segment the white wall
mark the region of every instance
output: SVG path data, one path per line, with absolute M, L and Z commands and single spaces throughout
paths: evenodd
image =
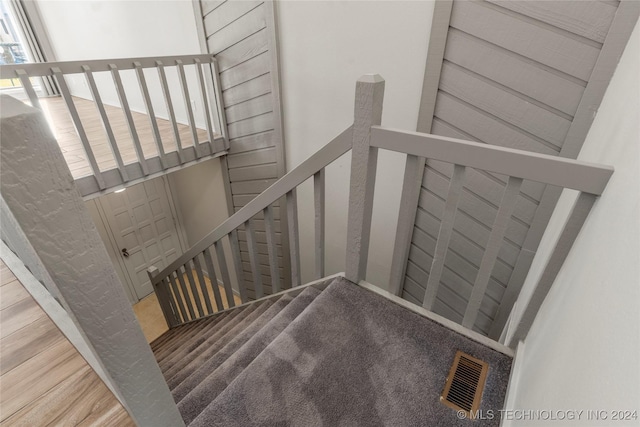
M 378 73 L 387 80 L 382 125 L 415 131 L 433 9 L 433 2 L 322 1 L 317 2 L 279 1 L 277 9 L 279 30 L 282 95 L 284 112 L 284 133 L 288 170 L 299 164 L 336 136 L 353 122 L 355 82 L 364 73 Z M 405 157 L 394 153 L 380 152 L 367 280 L 383 288 L 387 288 L 395 235 Z M 327 170 L 327 253 L 327 274 L 344 270 L 350 156 Z M 303 280 L 312 280 L 313 256 L 309 249 L 313 249 L 313 202 L 310 184 L 298 193 L 300 220 Z
M 217 157 L 175 172 L 168 175 L 169 183 L 176 207 L 178 211 L 178 216 L 187 239 L 187 248 L 191 247 L 228 218 L 228 213 L 221 164 Z M 233 289 L 238 290 L 236 274 L 232 264 L 233 259 L 231 249 L 227 242 L 224 238 L 223 245 L 225 252 L 225 257 Z M 220 270 L 216 258 L 214 263 L 219 275 Z
M 514 409 L 585 410 L 640 410 L 640 301 L 640 79 L 640 25 L 635 30 L 615 73 L 578 159 L 615 166 L 615 171 L 603 195 L 596 203 L 538 314 L 525 341 L 524 354 L 518 363 L 523 367 L 517 372 L 518 384 L 511 397 Z M 566 220 L 572 194 L 563 194 L 537 257 L 548 257 L 549 243 L 557 240 L 558 226 Z M 627 422 L 613 421 L 609 411 L 609 420 L 601 422 L 587 421 L 585 413 L 581 421 L 563 422 L 562 425 L 638 425 L 638 419 Z M 529 288 L 539 275 L 541 262 L 536 262 L 524 286 Z M 518 425 L 546 425 L 529 421 Z
M 204 236 L 228 218 L 228 214 L 223 181 L 219 158 L 215 158 L 175 172 L 168 175 L 170 185 L 187 239 L 187 246 L 191 247 Z
M 201 53 L 192 5 L 189 0 L 143 1 L 101 0 L 69 1 L 49 0 L 38 0 L 38 7 L 57 60 L 65 61 L 197 54 Z M 121 73 L 131 110 L 142 112 L 146 111 L 134 71 L 130 70 Z M 175 68 L 167 68 L 167 75 L 178 122 L 187 123 L 187 116 Z M 156 115 L 163 118 L 168 118 L 156 70 L 150 70 L 145 73 Z M 116 106 L 120 106 L 110 73 L 105 72 L 94 74 L 104 103 Z M 189 83 L 190 94 L 196 102 L 196 119 L 199 127 L 204 126 L 200 95 L 196 93 L 197 83 L 194 67 L 186 67 Z M 76 96 L 92 99 L 82 75 L 67 77 L 71 92 Z

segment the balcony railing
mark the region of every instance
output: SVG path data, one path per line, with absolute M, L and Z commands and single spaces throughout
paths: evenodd
M 211 55 L 186 55 L 182 56 L 97 60 L 7 65 L 0 68 L 0 79 L 18 78 L 31 105 L 40 109 L 52 109 L 47 99 L 39 99 L 31 83 L 32 78 L 51 77 L 60 92 L 68 113 L 64 119 L 70 122 L 75 129 L 74 142 L 80 145 L 86 167 L 74 176 L 79 189 L 83 196 L 133 183 L 200 159 L 223 154 L 228 147 L 216 58 Z M 60 112 L 49 112 L 61 118 Z M 68 135 L 57 135 L 59 140 Z M 87 107 L 92 102 L 95 108 Z

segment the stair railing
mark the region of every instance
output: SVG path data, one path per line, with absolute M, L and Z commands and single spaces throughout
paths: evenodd
M 473 329 L 508 227 L 524 179 L 579 191 L 577 202 L 556 246 L 558 255 L 540 287 L 548 289 L 597 197 L 602 194 L 614 169 L 610 167 L 586 163 L 580 161 L 434 135 L 380 127 L 385 80 L 376 75 L 367 75 L 357 81 L 354 124 L 322 149 L 275 183 L 227 220 L 182 256 L 160 272 L 152 270 L 149 275 L 171 326 L 205 315 L 201 301 L 195 300 L 196 309 L 185 305 L 189 302 L 179 297 L 188 294 L 185 281 L 191 286 L 191 295 L 197 295 L 192 269 L 196 272 L 200 284 L 204 283 L 202 263 L 198 257 L 204 257 L 207 272 L 213 273 L 210 247 L 216 252 L 229 305 L 233 306 L 231 286 L 221 245 L 222 238 L 229 239 L 233 254 L 233 264 L 237 273 L 242 301 L 246 302 L 246 291 L 242 283 L 241 264 L 237 240 L 238 227 L 244 226 L 257 298 L 263 295 L 257 259 L 256 241 L 253 229 L 254 217 L 261 212 L 264 216 L 271 275 L 274 281 L 273 291 L 279 290 L 271 204 L 286 195 L 289 225 L 292 285 L 300 285 L 300 277 L 296 196 L 296 187 L 313 175 L 316 204 L 316 256 L 316 276 L 324 274 L 323 254 L 324 250 L 324 168 L 351 149 L 352 153 L 346 251 L 346 278 L 357 284 L 366 277 L 378 148 L 407 154 L 407 164 L 418 162 L 420 158 L 446 163 L 451 168 L 447 195 L 445 199 L 434 253 L 425 283 L 426 290 L 422 303 L 424 308 L 432 310 L 438 293 L 467 168 L 472 168 L 506 176 L 506 184 L 472 288 L 462 322 L 463 327 Z M 395 246 L 394 257 L 401 256 L 405 265 L 408 257 L 406 248 L 411 242 L 401 242 Z M 211 304 L 202 288 L 204 304 L 211 314 Z M 406 176 L 402 187 L 417 185 Z M 513 304 L 515 296 L 511 296 L 503 304 Z M 526 309 L 535 316 L 535 305 Z M 216 295 L 216 307 L 221 306 Z
M 271 293 L 279 292 L 283 284 L 278 263 L 278 246 L 280 236 L 274 225 L 275 210 L 272 205 L 282 198 L 286 198 L 291 266 L 291 282 L 293 287 L 301 284 L 296 187 L 313 176 L 315 198 L 316 248 L 316 278 L 324 277 L 324 191 L 325 167 L 350 150 L 352 141 L 352 128 L 349 127 L 315 154 L 281 178 L 202 239 L 180 257 L 160 271 L 156 267 L 149 268 L 148 273 L 166 319 L 171 327 L 206 316 L 236 305 L 222 240 L 228 241 L 232 255 L 231 264 L 237 280 L 240 300 L 244 303 L 248 301 L 238 238 L 238 233 L 245 233 L 256 299 L 264 296 L 265 292 L 259 260 L 258 244 L 266 244 L 269 268 L 270 280 Z M 258 221 L 264 221 L 265 236 L 254 231 Z M 224 290 L 225 302 L 218 285 L 221 281 Z M 217 260 L 217 270 L 214 264 Z
M 42 104 L 30 79 L 41 77 L 52 78 L 61 94 L 83 149 L 90 171 L 90 176 L 77 177 L 76 183 L 82 196 L 123 185 L 185 164 L 201 158 L 224 152 L 228 146 L 217 62 L 212 54 L 77 61 L 19 64 L 0 66 L 0 79 L 19 79 L 23 89 L 33 107 L 42 109 Z M 108 144 L 107 150 L 99 146 L 102 142 L 91 140 L 86 129 L 92 124 L 83 119 L 74 101 L 75 96 L 86 97 L 95 104 Z M 109 114 L 109 105 L 103 101 L 105 97 L 113 98 L 109 103 L 122 110 L 131 141 L 117 141 Z M 139 109 L 143 109 L 150 125 L 150 131 L 137 129 L 131 104 L 134 98 L 141 98 Z M 190 141 L 180 134 L 177 113 L 181 107 L 185 111 Z M 167 147 L 157 121 L 160 116 L 169 121 L 170 131 L 165 131 L 164 139 L 168 139 L 170 133 L 176 148 Z M 172 77 L 175 72 L 183 104 L 180 108 L 171 95 Z M 154 147 L 158 155 L 145 154 L 143 147 L 146 138 L 150 139 L 148 147 Z M 162 91 L 164 105 L 152 102 L 154 91 Z M 127 163 L 123 153 L 133 150 L 137 161 Z M 198 125 L 206 127 L 206 139 L 198 134 L 197 121 L 204 121 Z M 134 72 L 137 87 L 129 83 L 133 78 Z M 195 114 L 196 108 L 201 108 L 201 117 Z M 198 107 L 196 101 L 197 97 L 201 101 Z M 115 168 L 107 169 L 113 163 Z

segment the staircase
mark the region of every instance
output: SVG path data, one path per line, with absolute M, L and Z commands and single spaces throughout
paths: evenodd
M 172 329 L 152 343 L 152 348 L 186 424 L 190 426 L 315 425 L 373 426 L 378 425 L 498 425 L 500 419 L 475 420 L 459 419 L 456 411 L 438 402 L 456 351 L 461 350 L 490 364 L 480 408 L 483 412 L 502 409 L 511 363 L 511 357 L 470 339 L 340 277 L 331 281 L 308 286 L 243 305 Z

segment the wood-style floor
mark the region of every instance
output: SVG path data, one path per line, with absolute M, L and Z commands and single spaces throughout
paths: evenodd
M 160 307 L 155 293 L 152 293 L 133 306 L 134 311 L 147 340 L 150 343 L 169 329 L 167 325 Z M 212 285 L 209 279 L 206 276 L 204 279 L 206 287 L 212 306 L 215 311 L 219 311 L 216 305 Z M 218 286 L 221 296 L 223 309 L 228 308 L 225 290 L 222 286 Z M 194 281 L 196 282 L 197 294 L 201 301 L 203 296 L 196 273 L 197 272 L 193 271 Z M 188 298 L 191 302 L 192 306 L 196 307 L 195 300 L 191 290 L 187 288 L 188 294 Z M 239 296 L 234 294 L 234 301 L 237 306 L 242 303 Z M 184 279 L 187 283 L 188 278 L 185 273 Z M 179 296 L 183 298 L 182 291 Z
M 93 174 L 87 161 L 83 146 L 77 134 L 64 100 L 60 97 L 39 98 L 41 105 L 56 139 L 70 168 L 72 175 L 75 179 Z M 117 167 L 101 119 L 94 102 L 86 99 L 74 97 L 74 102 L 100 170 L 105 171 Z M 124 163 L 128 164 L 136 162 L 137 158 L 128 125 L 123 112 L 121 108 L 105 105 L 106 112 Z M 142 148 L 146 158 L 154 157 L 158 155 L 157 149 L 148 115 L 136 112 L 132 112 L 133 119 Z M 156 118 L 165 152 L 176 151 L 176 144 L 170 120 Z M 190 127 L 182 124 L 178 124 L 180 139 L 182 147 L 193 146 L 193 139 Z M 197 129 L 198 142 L 208 141 L 207 131 L 203 129 Z
M 26 290 L 5 264 L 0 262 L 0 426 L 135 426 L 134 422 L 112 393 Z

